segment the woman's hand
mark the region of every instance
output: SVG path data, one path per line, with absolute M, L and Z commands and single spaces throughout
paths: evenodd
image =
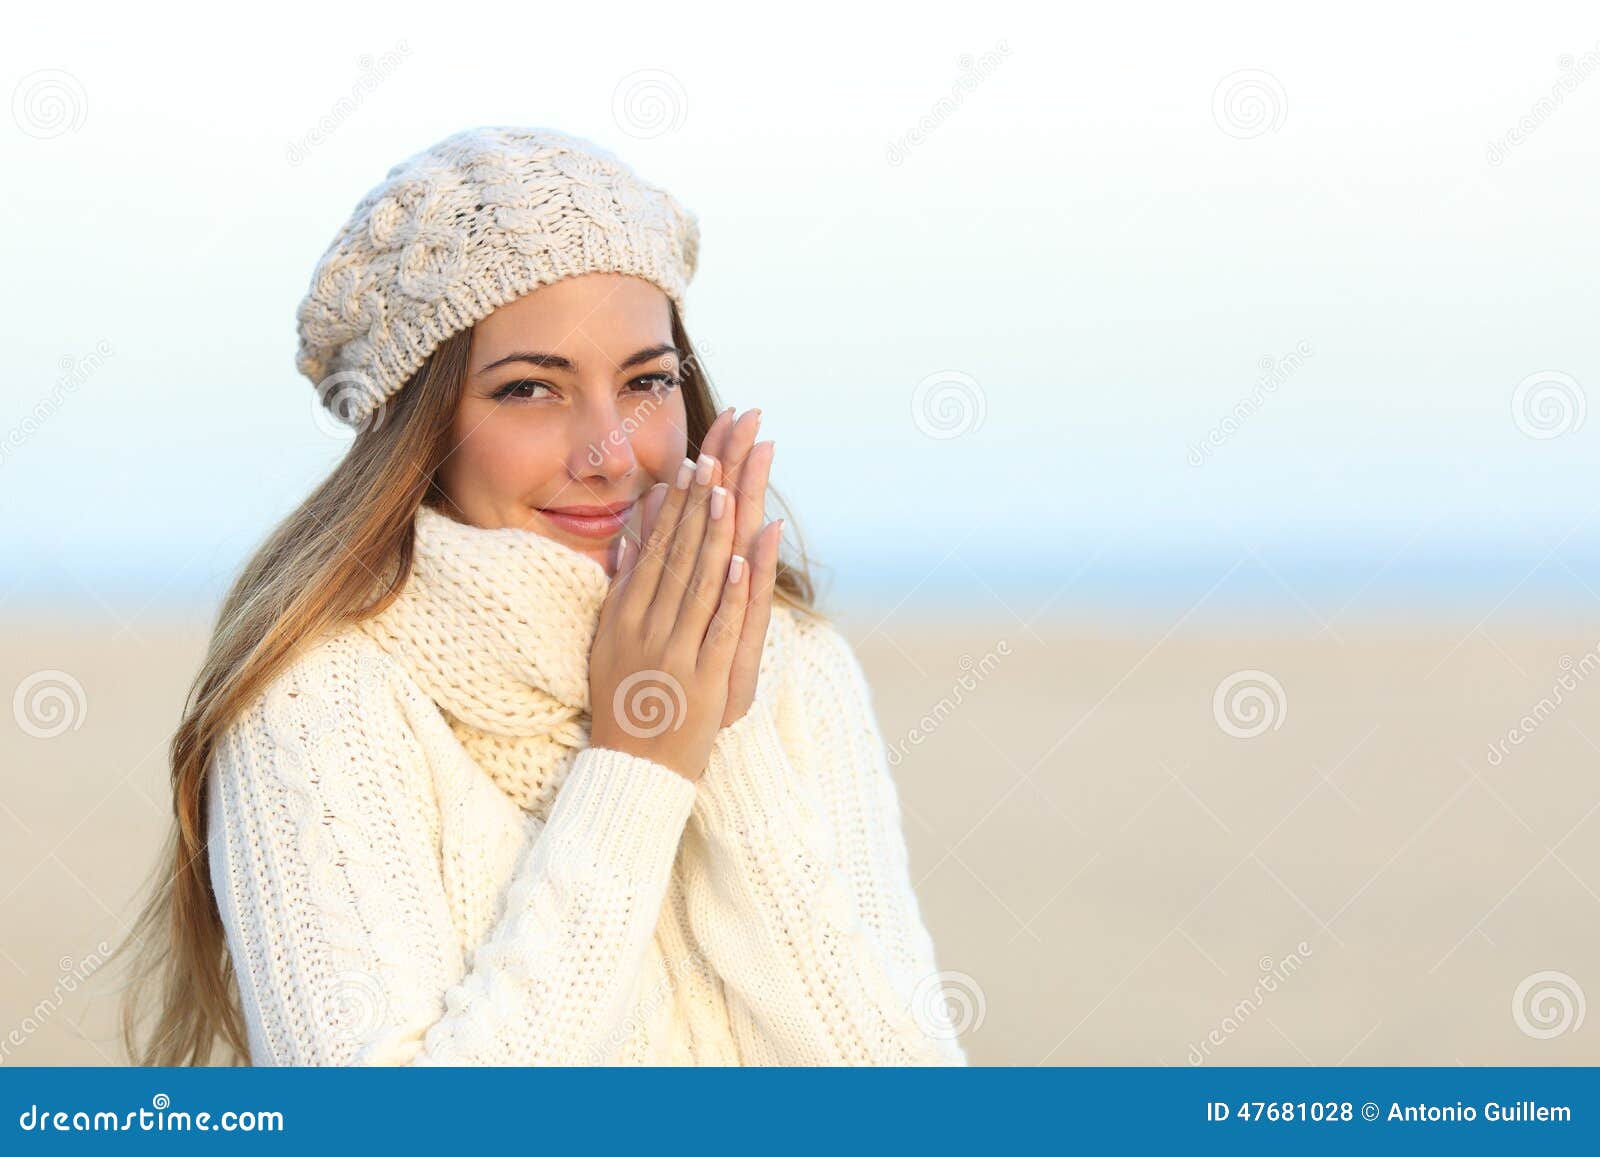
M 666 489 L 655 524 L 639 549 L 623 539 L 624 553 L 602 606 L 590 658 L 591 744 L 651 759 L 695 781 L 703 774 L 727 704 L 730 671 L 738 649 L 751 585 L 748 565 L 733 562 L 735 530 L 734 498 L 722 484 L 720 462 L 704 452 L 695 470 L 686 462 L 674 485 Z
M 716 457 L 724 470 L 724 484 L 734 496 L 736 509 L 733 551 L 749 562 L 750 574 L 749 594 L 739 642 L 730 671 L 730 685 L 722 723 L 725 727 L 742 717 L 753 703 L 760 663 L 769 622 L 783 520 L 764 525 L 765 496 L 775 447 L 772 441 L 756 443 L 761 410 L 751 410 L 735 419 L 732 407 L 716 418 L 703 441 L 702 450 Z M 642 502 L 641 538 L 649 535 L 666 495 L 666 484 L 658 484 Z

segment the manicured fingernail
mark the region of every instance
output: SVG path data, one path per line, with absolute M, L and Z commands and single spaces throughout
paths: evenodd
M 628 541 L 625 535 L 619 536 L 618 544 L 615 555 L 614 569 L 620 570 L 625 559 L 628 545 Z
M 713 487 L 710 499 L 710 515 L 713 520 L 720 519 L 725 511 L 728 494 L 727 490 L 721 486 Z
M 745 571 L 746 563 L 743 557 L 736 554 L 731 558 L 728 576 L 728 585 L 736 585 L 741 581 Z
M 695 464 L 691 459 L 685 458 L 674 481 L 677 489 L 686 489 L 695 473 Z
M 703 452 L 696 466 L 695 479 L 701 485 L 709 484 L 712 478 L 716 458 Z

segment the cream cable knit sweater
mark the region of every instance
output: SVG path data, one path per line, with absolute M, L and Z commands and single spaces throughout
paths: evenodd
M 253 1064 L 477 1065 L 586 1064 L 966 1064 L 941 1010 L 942 980 L 910 880 L 898 802 L 863 672 L 837 629 L 775 605 L 753 708 L 721 733 L 699 784 L 647 759 L 588 745 L 588 653 L 609 579 L 598 562 L 529 531 L 476 529 L 423 506 L 416 517 L 416 566 L 399 598 L 378 617 L 314 640 L 229 729 L 213 760 L 206 799 L 211 877 L 239 981 Z

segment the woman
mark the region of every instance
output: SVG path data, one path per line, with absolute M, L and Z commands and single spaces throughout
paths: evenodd
M 134 929 L 143 975 L 159 986 L 147 1042 L 137 992 L 124 1013 L 127 1045 L 143 1064 L 207 1063 L 216 1044 L 252 1064 L 965 1064 L 965 1055 L 941 1015 L 941 978 L 910 881 L 898 806 L 864 676 L 843 635 L 813 611 L 807 573 L 777 560 L 782 521 L 763 525 L 772 442 L 756 442 L 760 412 L 719 414 L 678 312 L 697 260 L 697 218 L 592 142 L 550 130 L 497 127 L 462 131 L 401 163 L 362 200 L 321 260 L 299 312 L 299 364 L 329 411 L 359 431 L 344 461 L 265 543 L 230 591 L 172 751 L 176 828 L 157 892 Z

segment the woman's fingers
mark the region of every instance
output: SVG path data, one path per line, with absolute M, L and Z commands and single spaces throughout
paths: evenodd
M 665 481 L 656 484 L 647 492 L 640 504 L 642 512 L 640 527 L 639 541 L 643 541 L 651 532 L 659 516 L 660 511 L 671 485 Z
M 691 585 L 709 521 L 709 502 L 713 488 L 720 484 L 720 464 L 715 457 L 703 452 L 690 478 L 688 491 L 669 546 L 662 561 L 657 588 L 647 616 L 646 624 L 649 630 L 661 637 L 672 635 Z
M 737 653 L 741 640 L 751 586 L 751 568 L 747 559 L 737 555 L 730 555 L 730 563 L 724 574 L 719 606 L 709 625 L 700 653 L 700 663 L 714 670 L 729 668 L 737 661 Z
M 643 531 L 644 536 L 637 549 L 630 547 L 626 554 L 638 556 L 634 562 L 625 564 L 629 572 L 622 602 L 638 619 L 642 619 L 654 600 L 679 519 L 688 499 L 688 479 L 692 478 L 694 463 L 686 458 L 680 466 L 677 476 L 667 485 L 652 526 Z
M 673 631 L 672 641 L 690 653 L 699 654 L 705 641 L 707 628 L 723 597 L 723 588 L 728 578 L 732 549 L 734 514 L 732 494 L 719 484 L 712 489 L 707 506 L 707 522 L 704 536 Z
M 728 407 L 717 415 L 707 430 L 699 447 L 699 452 L 712 454 L 725 464 L 729 460 L 726 451 L 726 440 L 736 421 L 736 408 Z
M 657 483 L 639 499 L 618 535 L 614 548 L 611 572 L 613 577 L 612 592 L 618 590 L 637 564 L 640 554 L 640 546 L 650 533 L 668 487 L 666 483 Z
M 778 576 L 778 550 L 782 543 L 783 519 L 769 523 L 755 539 L 755 553 L 750 559 L 749 590 L 738 642 L 728 674 L 730 688 L 748 688 L 752 692 L 762 665 L 762 652 L 766 646 L 766 630 L 773 614 L 773 588 Z M 734 702 L 731 694 L 728 706 L 734 717 L 724 721 L 730 723 L 746 712 L 747 701 Z
M 758 663 L 769 610 L 762 613 L 759 632 L 748 622 L 748 610 L 758 601 L 763 584 L 769 589 L 778 540 L 758 541 L 764 518 L 764 500 L 773 452 L 772 442 L 754 443 L 760 421 L 759 409 L 738 417 L 731 407 L 718 415 L 700 443 L 701 456 L 685 487 L 660 482 L 641 499 L 637 535 L 644 548 L 629 543 L 619 569 L 639 602 L 641 623 L 687 647 L 699 648 L 709 641 L 709 631 L 727 629 L 727 615 L 721 610 L 730 569 L 740 570 L 739 629 L 731 644 L 737 650 L 745 637 L 754 640 L 744 645 Z M 712 518 L 711 503 L 714 488 L 723 491 L 717 501 L 721 517 Z M 735 553 L 743 560 L 738 568 L 729 565 Z M 714 628 L 713 615 L 723 615 Z
M 743 458 L 738 470 L 737 480 L 729 485 L 736 493 L 737 520 L 734 533 L 735 551 L 753 560 L 755 556 L 755 541 L 764 524 L 765 497 L 775 449 L 774 443 L 769 440 L 755 444 Z
M 759 515 L 752 516 L 751 508 L 758 512 L 762 505 L 761 495 L 752 492 L 751 463 L 752 448 L 760 427 L 760 410 L 747 411 L 732 425 L 723 445 L 724 484 L 734 493 L 740 517 L 735 527 L 735 551 L 749 559 L 753 535 L 760 525 Z

